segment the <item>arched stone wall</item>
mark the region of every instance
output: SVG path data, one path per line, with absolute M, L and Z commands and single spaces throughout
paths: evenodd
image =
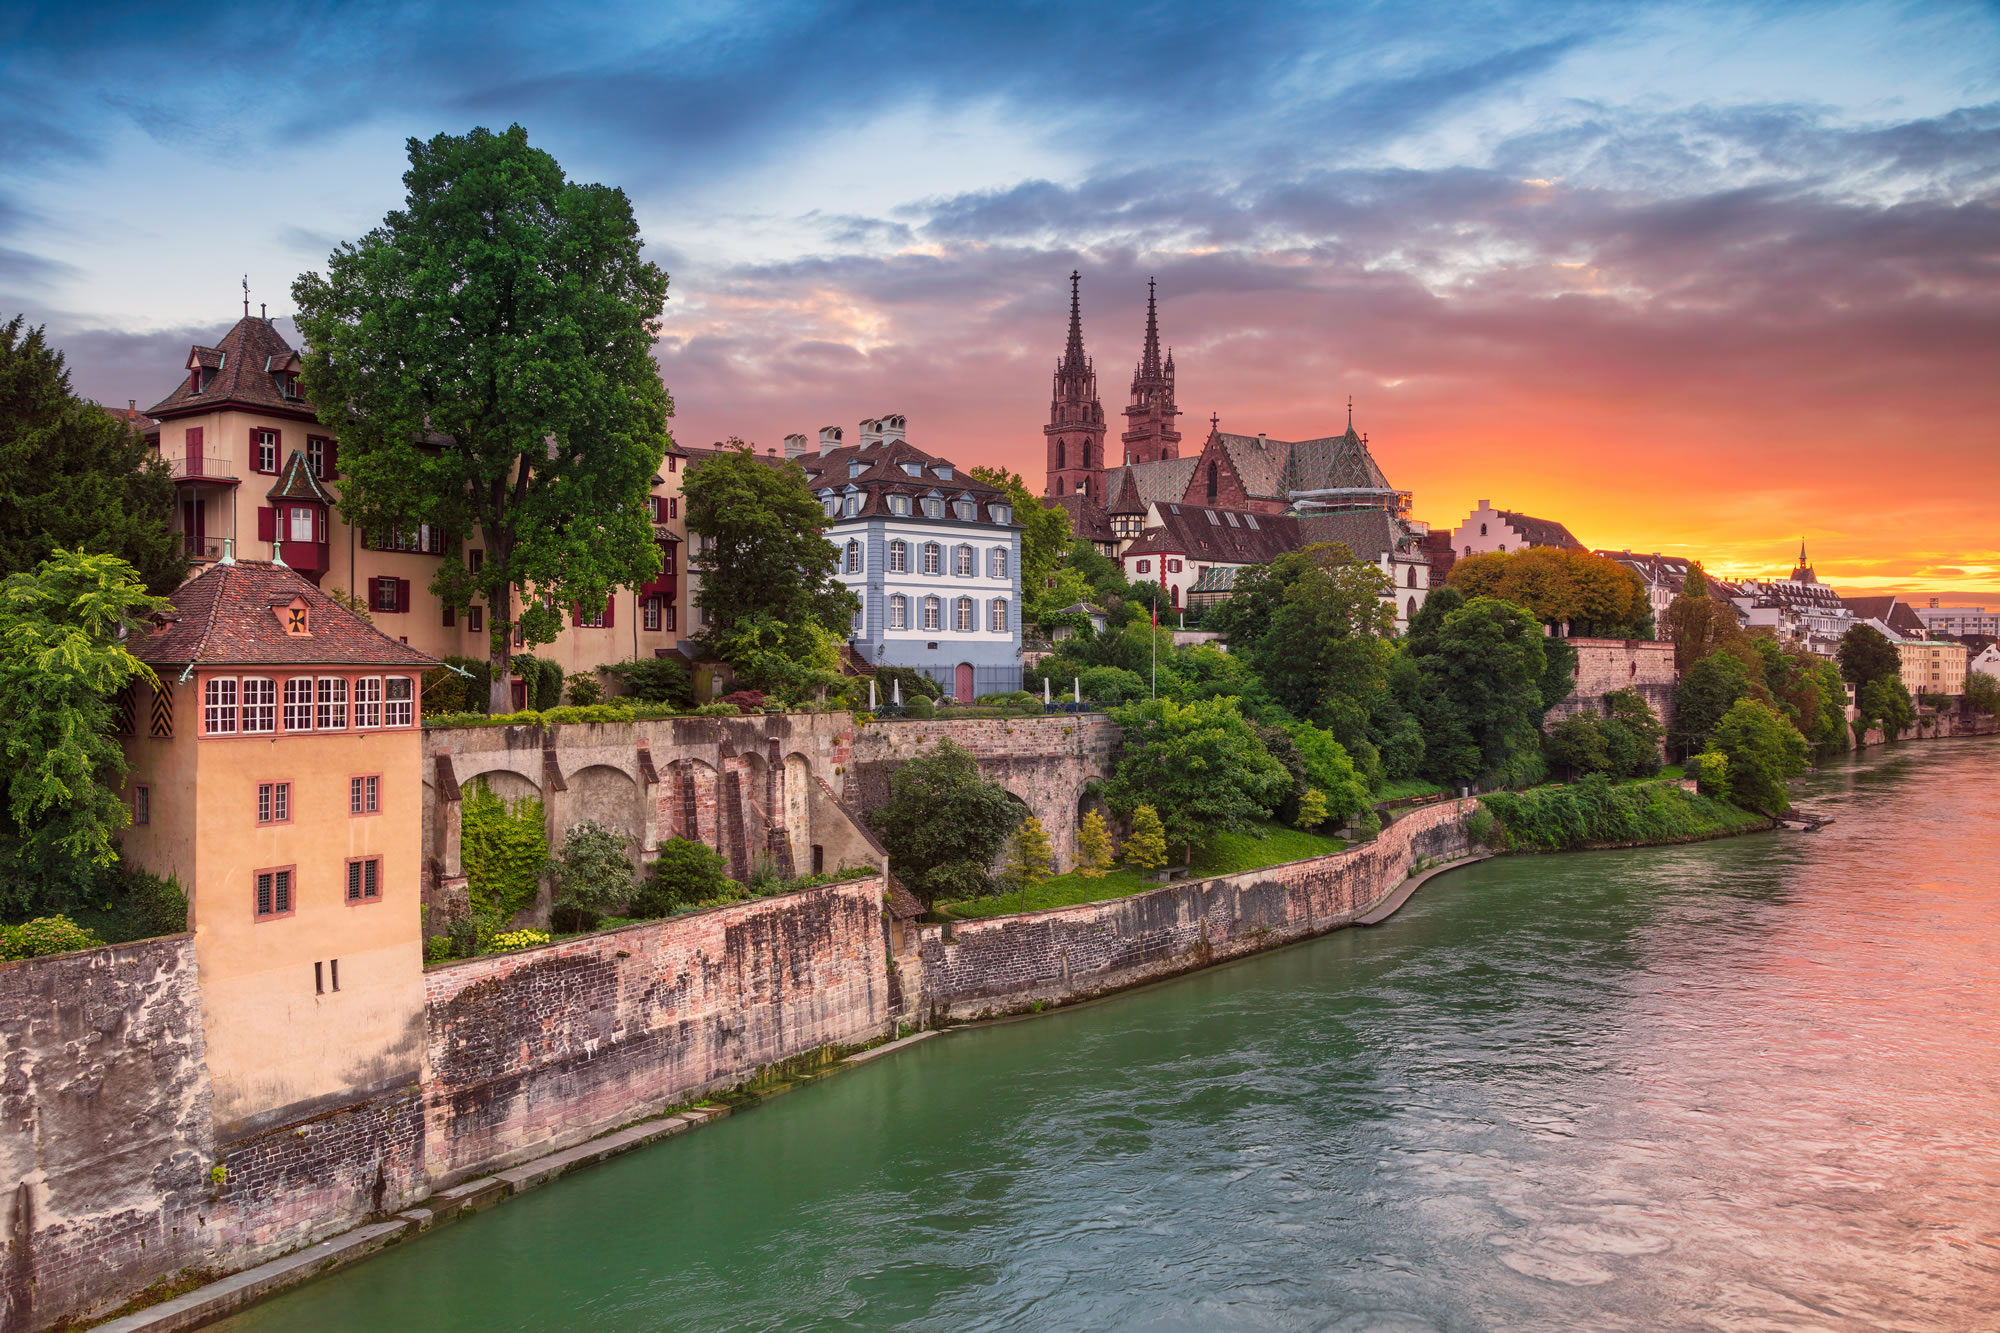
M 627 837 L 628 854 L 636 866 L 644 839 L 646 819 L 641 786 L 633 777 L 622 769 L 603 764 L 594 764 L 566 777 L 567 790 L 561 813 L 562 825 L 559 834 L 566 835 L 567 829 L 583 822 L 593 822 Z

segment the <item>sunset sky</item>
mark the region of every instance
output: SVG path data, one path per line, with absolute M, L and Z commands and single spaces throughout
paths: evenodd
M 658 356 L 685 444 L 737 434 L 760 443 L 895 410 L 909 415 L 912 441 L 961 463 L 1005 463 L 1040 487 L 1050 371 L 1062 345 L 1069 271 L 1082 270 L 1086 340 L 1115 420 L 1138 352 L 1147 276 L 1157 276 L 1191 452 L 1214 411 L 1227 429 L 1297 438 L 1342 430 L 1347 397 L 1391 481 L 1416 493 L 1416 517 L 1449 526 L 1481 499 L 1566 522 L 1587 544 L 1700 555 L 1727 573 L 1787 570 L 1802 536 L 1827 582 L 2000 604 L 2000 10 L 1990 4 L 1424 4 L 1343 6 L 664 5 L 8 6 L 0 18 L 0 319 L 22 310 L 69 350 L 79 391 L 110 403 L 163 397 L 192 342 L 211 340 L 240 312 L 240 282 L 283 315 L 292 278 L 400 203 L 405 138 L 518 121 L 576 177 L 623 186 L 673 284 Z

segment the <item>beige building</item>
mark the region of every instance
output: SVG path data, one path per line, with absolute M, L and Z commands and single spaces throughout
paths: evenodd
M 1480 500 L 1477 508 L 1453 531 L 1452 548 L 1459 559 L 1479 554 L 1515 552 L 1538 546 L 1548 546 L 1580 550 L 1584 547 L 1562 523 L 1511 511 L 1494 509 L 1489 500 Z
M 188 555 L 199 565 L 217 561 L 228 541 L 239 558 L 277 559 L 316 586 L 363 598 L 375 625 L 392 638 L 432 656 L 488 657 L 488 606 L 447 608 L 428 590 L 442 560 L 479 561 L 483 550 L 477 537 L 450 549 L 440 533 L 426 525 L 407 532 L 367 534 L 345 522 L 339 507 L 340 461 L 335 433 L 320 423 L 299 387 L 300 357 L 264 317 L 247 315 L 214 347 L 192 347 L 179 385 L 147 413 L 159 423 L 148 433 L 173 474 L 178 496 L 178 529 Z M 557 662 L 568 674 L 675 649 L 688 634 L 681 578 L 686 530 L 680 508 L 685 452 L 671 446 L 651 489 L 656 535 L 662 551 L 662 571 L 645 587 L 616 589 L 603 609 L 574 609 L 570 623 L 552 644 L 516 648 Z
M 292 569 L 266 562 L 235 561 L 226 543 L 173 597 L 174 611 L 128 647 L 158 673 L 159 688 L 136 684 L 121 708 L 132 824 L 123 837 L 124 855 L 137 867 L 178 877 L 189 899 L 218 1132 L 229 1138 L 415 1080 L 422 1062 L 421 681 L 434 659 L 371 627 Z
M 1953 697 L 1964 695 L 1968 660 L 1966 646 L 1957 642 L 1895 638 L 1894 642 L 1901 658 L 1903 683 L 1913 699 L 1924 693 Z

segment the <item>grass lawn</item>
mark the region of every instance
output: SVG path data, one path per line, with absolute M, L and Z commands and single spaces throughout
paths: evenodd
M 940 911 L 965 920 L 1079 904 L 1128 896 L 1162 886 L 1142 879 L 1139 871 L 1122 865 L 1095 879 L 1072 873 L 1055 877 L 1015 893 L 1006 893 L 953 904 L 940 904 Z M 1195 853 L 1191 877 L 1196 879 L 1241 872 L 1332 853 L 1345 849 L 1342 839 L 1311 834 L 1277 824 L 1262 824 L 1263 837 L 1241 833 L 1220 833 Z
M 1444 789 L 1438 784 L 1418 778 L 1386 780 L 1383 786 L 1373 794 L 1373 801 L 1377 803 L 1394 800 L 1442 793 Z

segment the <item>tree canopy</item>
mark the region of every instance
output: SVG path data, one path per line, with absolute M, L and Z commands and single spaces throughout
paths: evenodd
M 1674 643 L 1676 670 L 1684 674 L 1697 662 L 1719 650 L 1733 646 L 1744 634 L 1734 604 L 1712 597 L 1702 566 L 1695 562 L 1690 567 L 1681 592 L 1668 607 L 1665 617 L 1665 636 Z
M 1071 540 L 1070 518 L 1064 509 L 1044 505 L 1018 474 L 1001 467 L 977 466 L 970 469 L 970 476 L 1005 492 L 1014 518 L 1021 528 L 1019 571 L 1024 612 L 1028 618 L 1038 621 L 1087 596 L 1079 581 L 1070 583 L 1056 578 L 1058 567 L 1067 553 Z
M 1168 843 L 1179 845 L 1186 856 L 1218 831 L 1247 829 L 1271 814 L 1293 785 L 1289 774 L 1268 752 L 1232 698 L 1220 698 L 1183 704 L 1165 697 L 1125 707 L 1112 713 L 1125 732 L 1123 755 L 1104 793 L 1113 810 L 1128 815 L 1141 805 L 1151 805 L 1160 817 Z
M 167 606 L 147 592 L 136 570 L 117 556 L 57 550 L 31 573 L 17 572 L 0 581 L 0 744 L 4 744 L 8 771 L 5 834 L 9 871 L 0 881 L 0 911 L 17 917 L 78 906 L 97 879 L 97 871 L 117 861 L 116 835 L 131 819 L 120 792 L 127 766 L 113 728 L 115 699 L 131 682 L 155 683 L 155 675 L 124 648 L 120 633 L 143 633 L 143 617 Z
M 1446 582 L 1467 597 L 1494 596 L 1526 607 L 1543 625 L 1567 625 L 1571 634 L 1584 637 L 1652 638 L 1653 618 L 1644 583 L 1633 570 L 1611 559 L 1568 548 L 1534 547 L 1519 552 L 1478 554 L 1455 562 Z
M 1421 674 L 1420 713 L 1424 730 L 1425 775 L 1447 786 L 1477 780 L 1489 784 L 1517 785 L 1540 778 L 1540 721 L 1548 705 L 1544 687 L 1549 658 L 1542 626 L 1526 608 L 1498 598 L 1474 597 L 1435 621 L 1425 619 L 1421 610 L 1410 650 Z
M 902 763 L 891 775 L 889 800 L 870 814 L 870 821 L 882 834 L 897 875 L 921 902 L 957 901 L 984 895 L 991 887 L 990 867 L 1028 811 L 997 783 L 982 779 L 973 756 L 952 740 L 944 738 L 930 752 Z
M 1242 571 L 1233 595 L 1214 615 L 1216 625 L 1256 672 L 1273 698 L 1295 716 L 1327 727 L 1346 745 L 1365 738 L 1368 720 L 1385 686 L 1395 611 L 1386 599 L 1390 581 L 1377 567 L 1358 561 L 1342 543 L 1322 543 L 1283 555 L 1268 565 Z
M 166 464 L 150 450 L 140 434 L 102 408 L 74 396 L 62 352 L 47 345 L 43 328 L 26 328 L 24 316 L 0 325 L 0 577 L 33 570 L 59 549 L 114 554 L 135 569 L 149 591 L 164 595 L 178 585 L 188 567 L 174 534 L 175 492 Z
M 1727 757 L 1727 779 L 1733 797 L 1739 804 L 1779 814 L 1791 808 L 1784 781 L 1805 770 L 1808 747 L 1804 737 L 1770 706 L 1755 699 L 1740 698 L 1713 729 L 1712 746 Z
M 324 275 L 308 273 L 294 281 L 307 393 L 341 442 L 343 514 L 366 531 L 384 534 L 422 522 L 436 526 L 461 552 L 443 562 L 430 587 L 450 605 L 487 604 L 494 710 L 505 710 L 506 662 L 516 623 L 528 644 L 550 643 L 574 606 L 601 606 L 614 588 L 642 584 L 661 567 L 647 500 L 667 447 L 671 404 L 651 355 L 669 279 L 645 259 L 630 202 L 618 188 L 576 183 L 517 126 L 408 141 L 407 203 L 365 236 L 332 252 Z M 463 542 L 477 537 L 482 558 L 475 569 Z
M 1847 629 L 1837 649 L 1837 659 L 1843 678 L 1861 688 L 1878 679 L 1901 676 L 1901 655 L 1895 644 L 1871 625 L 1859 624 Z

